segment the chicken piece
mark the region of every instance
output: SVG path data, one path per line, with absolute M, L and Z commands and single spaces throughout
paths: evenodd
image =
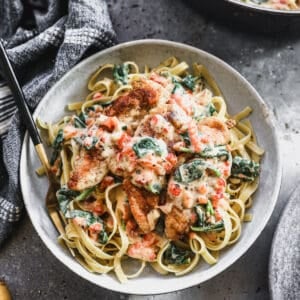
M 166 215 L 165 222 L 165 233 L 168 239 L 175 240 L 176 240 L 180 239 L 183 235 L 187 233 L 189 229 L 189 221 L 187 217 L 183 212 L 183 211 L 178 208 L 175 206 L 173 206 L 172 211 L 168 214 Z
M 176 141 L 180 140 L 180 138 L 178 134 L 176 134 L 174 126 L 169 122 L 162 116 L 159 114 L 155 114 L 153 115 L 149 115 L 145 116 L 143 120 L 140 123 L 136 130 L 135 135 L 136 136 L 148 136 L 163 140 L 168 146 L 173 145 Z
M 107 164 L 103 159 L 100 152 L 96 149 L 90 150 L 81 149 L 78 157 L 75 158 L 73 171 L 71 171 L 70 178 L 68 183 L 68 187 L 73 190 L 80 191 L 92 187 L 101 182 L 104 177 L 108 171 Z
M 141 230 L 145 233 L 151 232 L 151 224 L 150 224 L 147 216 L 153 208 L 154 208 L 158 205 L 159 197 L 158 195 L 155 195 L 145 190 L 138 188 L 132 184 L 129 180 L 125 179 L 123 183 L 123 188 L 126 193 L 127 194 L 131 212 L 135 220 L 139 226 Z
M 104 110 L 104 114 L 108 116 L 116 116 L 130 127 L 137 121 L 141 120 L 148 112 L 150 109 L 158 103 L 161 93 L 162 87 L 158 84 L 152 81 L 148 80 L 139 80 L 133 82 L 133 89 L 127 93 L 119 97 L 110 105 Z
M 198 128 L 201 133 L 210 141 L 215 145 L 223 145 L 227 144 L 230 140 L 230 134 L 228 129 L 225 123 L 215 117 L 209 117 L 202 120 L 198 123 Z

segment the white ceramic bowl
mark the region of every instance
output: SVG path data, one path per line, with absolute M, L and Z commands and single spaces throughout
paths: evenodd
M 26 133 L 22 150 L 20 172 L 22 192 L 26 208 L 33 225 L 44 243 L 57 258 L 71 270 L 83 278 L 101 287 L 120 292 L 134 294 L 151 294 L 164 293 L 179 290 L 199 284 L 215 276 L 226 269 L 245 253 L 263 230 L 271 215 L 277 199 L 281 178 L 281 164 L 275 128 L 269 112 L 261 98 L 251 85 L 235 70 L 219 59 L 205 52 L 187 45 L 161 40 L 141 40 L 121 44 L 98 53 L 81 62 L 54 85 L 42 100 L 34 113 L 34 117 L 38 116 L 45 121 L 56 121 L 66 113 L 64 109 L 67 103 L 81 100 L 88 92 L 86 87 L 89 76 L 101 65 L 105 63 L 118 63 L 132 59 L 142 66 L 146 64 L 154 66 L 169 56 L 173 55 L 189 63 L 198 62 L 204 64 L 215 78 L 226 99 L 229 112 L 236 113 L 249 104 L 254 110 L 250 118 L 252 122 L 260 144 L 266 151 L 262 164 L 261 182 L 254 198 L 254 204 L 251 210 L 254 214 L 252 222 L 243 225 L 243 231 L 240 239 L 236 244 L 221 252 L 219 261 L 215 266 L 210 266 L 203 262 L 191 273 L 182 277 L 168 276 L 162 276 L 156 273 L 149 267 L 140 277 L 131 280 L 125 284 L 120 284 L 114 275 L 99 275 L 90 273 L 75 261 L 66 250 L 57 243 L 57 233 L 47 214 L 44 202 L 48 184 L 46 178 L 39 178 L 35 173 L 35 169 L 40 165 L 33 146 Z

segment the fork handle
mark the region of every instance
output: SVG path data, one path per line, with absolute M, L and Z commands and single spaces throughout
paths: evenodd
M 27 104 L 26 100 L 15 73 L 7 55 L 7 54 L 5 49 L 0 39 L 0 62 L 3 68 L 4 73 L 5 77 L 13 95 L 16 105 L 23 120 L 26 125 L 27 129 L 32 140 L 40 160 L 45 169 L 48 175 L 49 166 L 49 162 L 44 148 L 42 144 L 42 141 L 30 111 Z
M 49 174 L 50 166 L 49 161 L 44 147 L 42 143 L 35 145 L 35 148 L 39 158 L 49 178 Z

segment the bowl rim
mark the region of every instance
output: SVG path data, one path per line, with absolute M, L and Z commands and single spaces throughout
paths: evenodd
M 282 173 L 282 166 L 278 136 L 275 124 L 275 119 L 272 112 L 268 108 L 258 93 L 254 88 L 241 74 L 228 64 L 219 58 L 205 51 L 189 45 L 173 41 L 158 39 L 142 39 L 122 43 L 98 52 L 87 58 L 82 61 L 70 70 L 55 83 L 44 96 L 36 108 L 33 115 L 35 119 L 43 105 L 44 99 L 55 90 L 69 73 L 70 71 L 74 72 L 81 68 L 83 65 L 99 56 L 104 56 L 110 53 L 118 50 L 124 47 L 130 47 L 140 45 L 161 45 L 179 48 L 187 51 L 191 51 L 208 57 L 212 59 L 218 64 L 227 69 L 239 78 L 247 87 L 250 92 L 253 93 L 259 105 L 266 115 L 266 121 L 274 133 L 274 146 L 277 156 L 277 164 L 275 188 L 273 191 L 271 198 L 273 200 L 263 222 L 261 222 L 259 227 L 256 227 L 257 232 L 255 236 L 250 239 L 247 239 L 245 243 L 241 245 L 236 255 L 223 264 L 219 271 L 218 269 L 199 282 L 194 278 L 187 283 L 181 284 L 181 286 L 174 285 L 162 288 L 158 288 L 154 291 L 143 288 L 137 292 L 133 288 L 129 288 L 126 284 L 121 284 L 116 280 L 116 284 L 112 285 L 108 287 L 103 285 L 102 281 L 95 282 L 83 276 L 78 268 L 72 269 L 73 264 L 78 264 L 71 256 L 69 261 L 65 261 L 62 253 L 56 251 L 55 246 L 48 243 L 47 239 L 35 218 L 31 218 L 30 209 L 26 200 L 25 193 L 25 178 L 25 168 L 27 168 L 26 157 L 28 143 L 30 142 L 28 133 L 26 130 L 22 146 L 20 164 L 20 172 L 19 170 L 21 190 L 27 212 L 33 226 L 45 245 L 52 253 L 64 266 L 84 279 L 102 288 L 121 293 L 139 295 L 151 295 L 169 293 L 185 289 L 196 285 L 201 284 L 222 273 L 245 254 L 258 238 L 268 222 L 274 210 L 278 197 L 280 188 Z
M 266 14 L 285 16 L 300 16 L 300 9 L 298 10 L 283 10 L 268 8 L 259 6 L 254 4 L 244 3 L 239 0 L 224 0 L 227 2 L 236 6 L 242 6 L 242 7 L 252 11 L 253 12 L 268 13 Z

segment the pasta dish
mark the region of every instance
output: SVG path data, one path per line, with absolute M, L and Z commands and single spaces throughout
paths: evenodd
M 69 104 L 68 108 L 72 113 L 64 116 L 59 122 L 51 124 L 37 119 L 39 127 L 47 133 L 48 140 L 53 149 L 51 160 L 51 170 L 60 182 L 57 198 L 62 218 L 65 224 L 65 233 L 58 238 L 73 249 L 79 262 L 89 271 L 103 274 L 113 271 L 121 282 L 139 276 L 147 264 L 161 274 L 183 275 L 193 270 L 202 260 L 209 264 L 216 264 L 221 250 L 237 242 L 241 234 L 243 221 L 251 221 L 251 215 L 245 212 L 252 204 L 252 195 L 257 190 L 260 167 L 259 161 L 264 152 L 258 145 L 250 121 L 245 119 L 251 112 L 250 106 L 235 115 L 228 115 L 226 103 L 216 83 L 203 65 L 194 62 L 192 67 L 174 57 L 170 57 L 154 68 L 146 66 L 141 69 L 135 62 L 129 61 L 119 64 L 104 64 L 90 77 L 87 88 L 91 92 L 84 101 Z M 44 173 L 41 167 L 37 173 Z M 133 265 L 137 266 L 132 272 Z
M 300 9 L 300 4 L 299 0 L 240 0 L 241 2 L 245 2 L 250 4 L 254 4 L 262 6 L 268 8 L 283 10 L 296 10 Z

